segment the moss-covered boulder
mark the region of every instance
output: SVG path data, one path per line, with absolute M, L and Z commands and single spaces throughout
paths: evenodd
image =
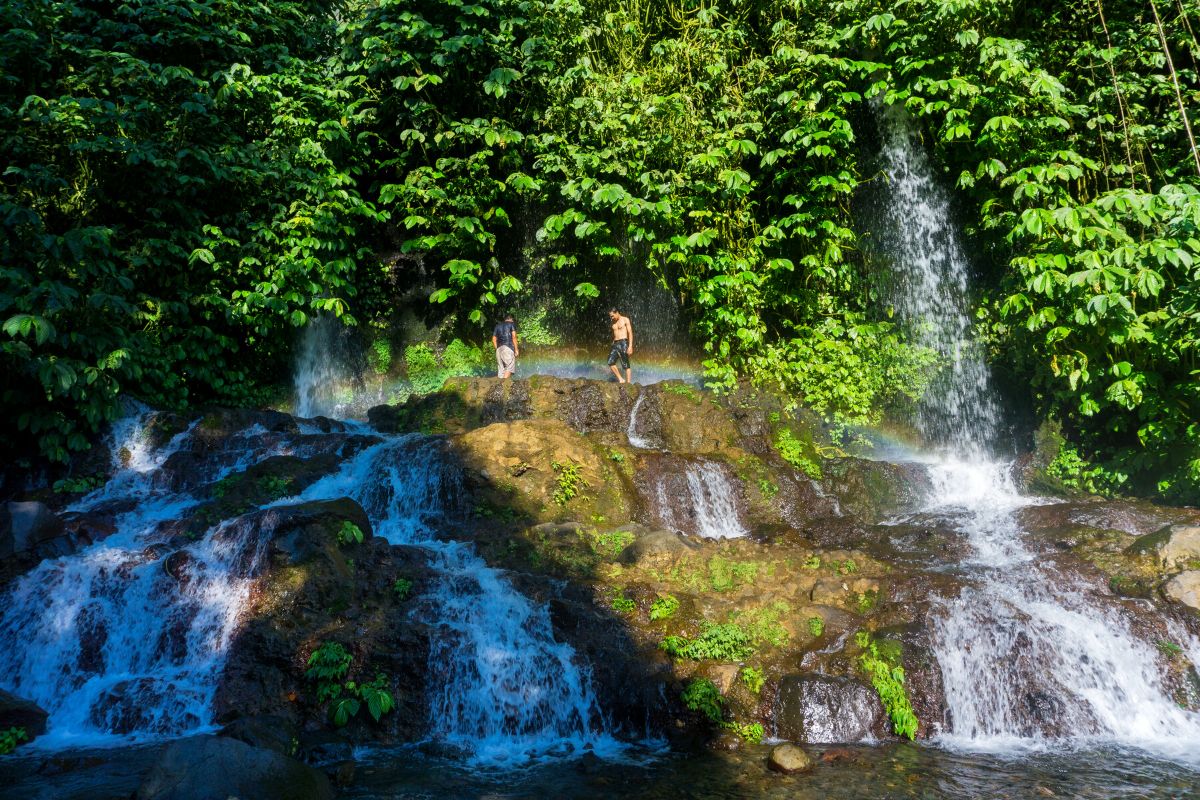
M 580 521 L 592 524 L 617 525 L 631 521 L 635 510 L 635 498 L 629 478 L 607 448 L 556 419 L 534 419 L 488 425 L 451 438 L 449 445 L 464 468 L 467 484 L 474 497 L 476 516 L 509 520 L 517 516 L 536 521 Z

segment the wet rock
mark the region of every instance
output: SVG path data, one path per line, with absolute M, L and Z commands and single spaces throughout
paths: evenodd
M 775 745 L 768 758 L 768 765 L 770 769 L 785 774 L 790 774 L 810 771 L 813 767 L 813 761 L 800 747 L 789 743 Z
M 188 550 L 178 550 L 162 561 L 164 570 L 171 578 L 180 583 L 185 583 L 190 580 L 190 571 L 194 565 L 194 558 Z
M 681 535 L 672 531 L 656 530 L 641 536 L 623 550 L 617 559 L 621 564 L 648 569 L 659 569 L 670 566 L 694 552 L 698 549 L 696 545 L 688 541 Z
M 1200 570 L 1189 570 L 1181 573 L 1170 579 L 1163 587 L 1163 594 L 1169 599 L 1196 609 L 1200 609 Z
M 824 479 L 822 483 L 838 500 L 843 511 L 869 523 L 878 523 L 902 513 L 916 510 L 930 487 L 928 476 L 919 464 L 899 464 L 855 458 L 839 458 L 826 461 L 823 468 Z
M 7 520 L 0 519 L 0 558 L 6 558 L 15 554 L 22 554 L 34 551 L 44 544 L 63 536 L 65 531 L 62 519 L 44 503 L 28 501 L 6 503 Z
M 328 779 L 321 772 L 269 749 L 255 747 L 233 738 L 204 735 L 180 740 L 167 747 L 136 793 L 137 800 L 205 800 L 234 797 L 244 800 L 331 800 L 334 795 Z
M 222 728 L 218 735 L 241 741 L 254 747 L 271 750 L 286 756 L 294 756 L 298 748 L 298 729 L 293 720 L 277 715 L 261 715 L 250 717 L 243 717 L 235 720 Z
M 1200 568 L 1200 526 L 1180 525 L 1169 525 L 1151 534 L 1138 538 L 1126 551 L 1132 554 L 1152 554 L 1163 569 L 1171 570 L 1183 568 Z
M 710 538 L 744 535 L 748 528 L 743 482 L 738 479 L 730 465 L 722 459 L 663 453 L 642 456 L 635 482 L 643 506 L 648 512 L 648 522 L 654 526 Z
M 883 710 L 873 689 L 856 679 L 811 673 L 786 676 L 781 680 L 776 710 L 776 722 L 779 736 L 809 744 L 827 743 L 834 744 L 855 743 L 883 732 Z
M 21 698 L 0 689 L 0 730 L 6 730 L 12 727 L 24 728 L 29 741 L 45 733 L 48 713 L 32 701 Z
M 1017 521 L 1027 530 L 1034 532 L 1057 531 L 1078 525 L 1096 529 L 1121 531 L 1132 536 L 1143 536 L 1160 530 L 1165 526 L 1173 524 L 1200 525 L 1200 513 L 1194 509 L 1165 507 L 1137 500 L 1101 500 L 1093 498 L 1083 501 L 1026 506 L 1016 513 Z

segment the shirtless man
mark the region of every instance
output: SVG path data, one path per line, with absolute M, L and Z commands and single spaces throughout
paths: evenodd
M 609 367 L 620 383 L 631 382 L 631 373 L 629 357 L 634 353 L 634 346 L 632 326 L 630 320 L 614 308 L 609 311 L 609 316 L 612 327 L 613 340 L 608 361 Z M 618 359 L 625 372 L 624 379 L 617 365 Z

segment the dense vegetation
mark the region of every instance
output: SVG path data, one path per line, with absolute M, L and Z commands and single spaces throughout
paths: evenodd
M 85 446 L 124 390 L 159 404 L 257 401 L 287 364 L 295 328 L 320 312 L 371 322 L 386 319 L 404 290 L 417 285 L 465 334 L 547 287 L 570 298 L 569 310 L 599 310 L 610 276 L 641 269 L 677 296 L 717 386 L 750 376 L 844 419 L 866 419 L 920 395 L 932 359 L 890 321 L 854 225 L 853 200 L 869 188 L 876 107 L 904 106 L 956 193 L 981 263 L 980 322 L 992 352 L 1042 416 L 1060 420 L 1070 443 L 1057 463 L 1062 474 L 1101 489 L 1142 491 L 1194 501 L 1200 486 L 1200 266 L 1200 165 L 1188 116 L 1200 105 L 1196 0 L 1093 0 L 1062 6 L 1003 0 L 724 0 L 349 0 L 343 4 L 309 2 L 12 0 L 0 8 L 0 142 L 7 157 L 0 196 L 3 444 L 61 459 Z

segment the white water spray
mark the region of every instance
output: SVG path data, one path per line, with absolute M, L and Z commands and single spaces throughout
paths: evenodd
M 736 500 L 738 489 L 718 463 L 706 460 L 688 462 L 685 472 L 687 495 L 672 496 L 666 481 L 661 478 L 655 487 L 655 500 L 658 514 L 664 523 L 675 530 L 711 539 L 737 538 L 747 535 L 748 531 L 741 522 Z
M 303 418 L 319 416 L 336 416 L 342 400 L 338 394 L 341 389 L 350 385 L 354 377 L 347 367 L 340 339 L 344 331 L 342 324 L 336 318 L 321 316 L 312 319 L 304 329 L 296 362 L 294 381 L 296 397 L 296 416 Z
M 395 544 L 418 545 L 429 551 L 432 566 L 440 575 L 435 591 L 423 601 L 416 614 L 434 630 L 429 661 L 431 734 L 437 740 L 462 748 L 483 763 L 518 763 L 547 754 L 564 755 L 588 750 L 614 752 L 622 747 L 609 734 L 592 689 L 589 670 L 578 662 L 571 647 L 554 639 L 547 607 L 533 603 L 513 588 L 498 570 L 492 569 L 466 544 L 436 538 L 433 527 L 458 500 L 458 474 L 444 463 L 435 440 L 422 437 L 400 437 L 361 453 L 337 475 L 318 482 L 302 495 L 303 499 L 353 497 L 367 510 L 377 535 Z
M 627 438 L 631 446 L 641 449 L 650 449 L 654 446 L 648 439 L 638 433 L 638 413 L 647 393 L 643 386 L 640 391 L 631 411 L 630 420 L 627 430 Z
M 970 583 L 957 597 L 940 600 L 933 620 L 935 653 L 940 664 L 950 719 L 942 743 L 967 750 L 1005 751 L 1112 744 L 1135 747 L 1168 757 L 1200 762 L 1200 715 L 1180 708 L 1165 688 L 1154 647 L 1135 636 L 1132 610 L 1103 591 L 1056 570 L 1051 559 L 1030 546 L 1014 512 L 1040 500 L 1022 496 L 1011 483 L 1008 466 L 989 454 L 998 434 L 1000 416 L 989 373 L 972 333 L 968 308 L 968 266 L 961 243 L 950 223 L 948 196 L 937 183 L 908 119 L 895 109 L 881 115 L 884 166 L 890 180 L 883 199 L 878 242 L 892 265 L 894 306 L 902 321 L 913 327 L 918 342 L 939 351 L 949 366 L 925 398 L 917 420 L 922 431 L 943 453 L 942 460 L 928 467 L 933 485 L 927 512 L 942 515 L 959 529 L 974 551 L 960 566 Z

